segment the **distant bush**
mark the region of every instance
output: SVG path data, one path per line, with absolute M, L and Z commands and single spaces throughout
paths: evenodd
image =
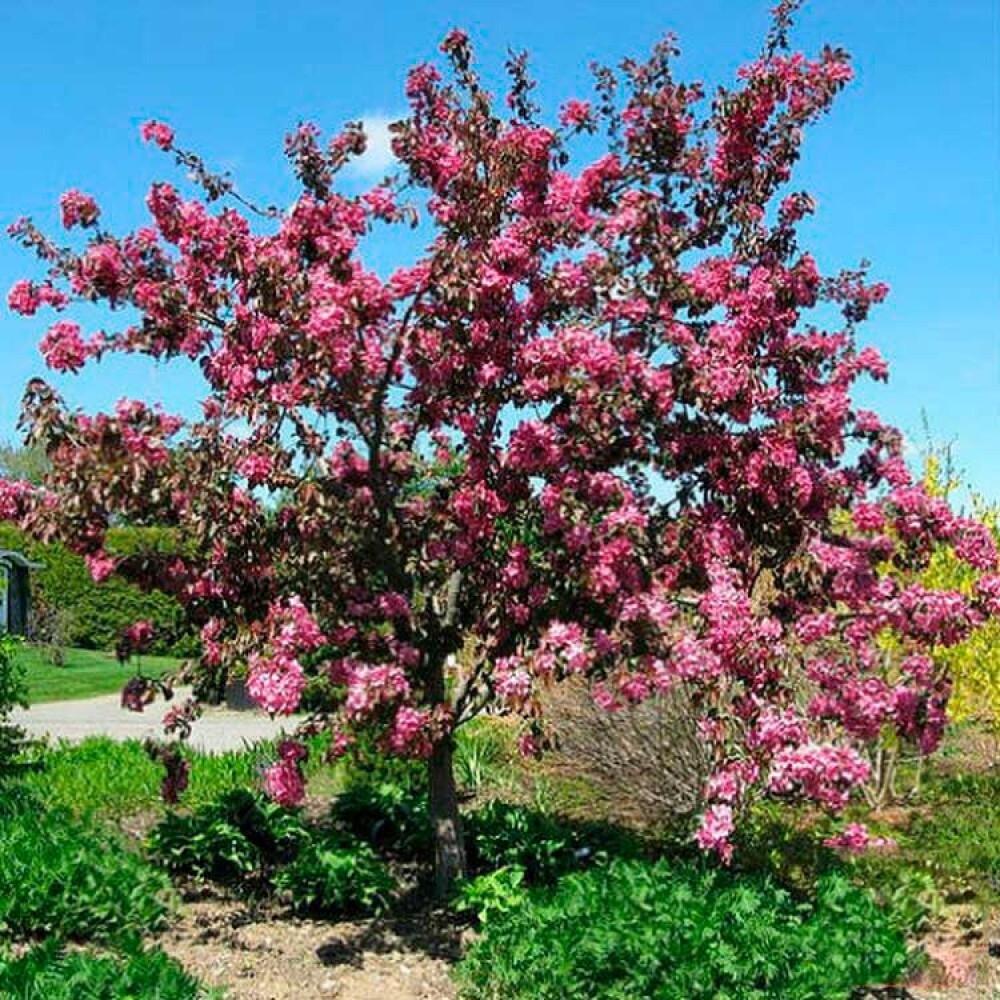
M 120 955 L 77 951 L 67 952 L 54 940 L 49 940 L 16 959 L 5 961 L 0 957 L 0 996 L 20 1000 L 159 1000 L 201 1000 L 211 995 L 195 978 L 186 973 L 180 965 L 158 949 L 145 950 L 137 943 L 126 945 Z
M 470 1000 L 626 1000 L 717 1000 L 724 997 L 752 1000 L 846 1000 L 857 986 L 893 981 L 903 975 L 909 963 L 905 941 L 867 894 L 839 875 L 821 877 L 811 897 L 800 901 L 768 880 L 682 866 L 616 861 L 605 867 L 563 877 L 554 889 L 532 891 L 523 902 L 491 917 L 457 969 L 464 996 Z
M 83 648 L 111 650 L 124 629 L 139 619 L 153 621 L 155 633 L 150 652 L 164 655 L 187 656 L 198 652 L 197 636 L 187 623 L 181 605 L 171 596 L 159 591 L 144 592 L 117 576 L 97 585 L 92 579 L 83 559 L 60 544 L 39 544 L 10 525 L 0 523 L 0 547 L 21 551 L 42 565 L 32 573 L 35 602 L 40 611 L 36 622 L 43 632 L 58 610 L 59 636 L 53 637 L 41 634 L 39 640 L 46 643 L 57 638 L 59 643 Z M 162 549 L 168 544 L 162 529 L 119 527 L 109 531 L 108 547 L 116 556 L 133 556 L 144 548 Z
M 0 817 L 0 934 L 17 939 L 29 939 L 49 934 L 77 940 L 108 940 L 126 932 L 146 933 L 164 926 L 171 898 L 166 877 L 128 849 L 120 837 L 101 827 L 78 820 L 64 810 L 47 810 L 30 794 L 6 799 Z
M 387 907 L 396 884 L 387 867 L 367 844 L 328 834 L 316 833 L 302 848 L 295 860 L 278 872 L 275 878 L 275 887 L 284 894 L 295 911 L 304 914 L 331 916 L 345 916 L 380 912 Z

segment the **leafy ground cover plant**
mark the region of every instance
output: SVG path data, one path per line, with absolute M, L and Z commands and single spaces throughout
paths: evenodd
M 554 889 L 532 891 L 524 901 L 492 916 L 458 968 L 464 997 L 476 1000 L 631 1000 L 717 1000 L 721 997 L 758 1000 L 846 1000 L 856 987 L 895 980 L 907 971 L 908 957 L 905 941 L 867 894 L 838 874 L 821 877 L 809 899 L 796 898 L 769 880 L 686 866 L 616 861 L 607 866 L 564 877 Z
M 314 834 L 302 847 L 295 859 L 276 873 L 274 882 L 276 889 L 287 898 L 293 910 L 299 913 L 337 917 L 381 912 L 388 906 L 395 887 L 395 880 L 386 865 L 368 845 L 330 832 Z
M 56 940 L 49 940 L 16 959 L 0 959 L 0 996 L 18 1000 L 214 1000 L 221 1000 L 223 993 L 206 989 L 176 962 L 158 949 L 144 949 L 136 942 L 124 944 L 118 953 L 97 953 L 90 951 L 65 951 Z
M 308 835 L 298 812 L 289 810 L 259 794 L 237 789 L 224 794 L 214 801 L 199 807 L 189 814 L 169 813 L 150 832 L 148 844 L 151 856 L 171 872 L 199 877 L 230 879 L 256 874 L 265 874 L 277 865 L 293 859 Z
M 344 831 L 382 851 L 390 852 L 402 858 L 426 858 L 432 849 L 432 830 L 425 794 L 389 781 L 354 784 L 343 791 L 334 801 L 331 808 L 331 818 Z
M 0 931 L 11 938 L 33 938 L 49 935 L 78 940 L 108 940 L 125 932 L 146 933 L 164 926 L 172 902 L 167 877 L 128 848 L 122 838 L 106 828 L 82 821 L 64 810 L 44 809 L 38 802 L 19 795 L 17 802 L 7 802 L 0 816 Z
M 500 868 L 520 869 L 529 885 L 551 884 L 560 876 L 615 857 L 632 859 L 641 853 L 642 844 L 639 838 L 628 831 L 606 823 L 570 821 L 529 806 L 495 800 L 465 816 L 471 870 L 482 872 Z

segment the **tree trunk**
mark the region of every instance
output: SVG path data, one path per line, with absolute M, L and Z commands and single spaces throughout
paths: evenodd
M 467 870 L 464 840 L 458 808 L 458 800 L 453 767 L 453 744 L 449 737 L 436 743 L 429 760 L 429 808 L 435 843 L 435 895 L 439 900 L 446 897 L 459 877 L 463 877 Z

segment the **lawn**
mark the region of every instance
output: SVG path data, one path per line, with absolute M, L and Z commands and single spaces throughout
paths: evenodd
M 113 654 L 101 651 L 78 649 L 65 649 L 65 666 L 53 666 L 41 649 L 25 644 L 18 653 L 18 658 L 26 666 L 29 702 L 33 704 L 59 700 L 78 699 L 118 692 L 127 678 L 134 670 L 134 665 L 124 667 L 118 663 Z M 142 672 L 150 676 L 158 677 L 177 668 L 181 661 L 170 657 L 144 656 L 141 660 Z

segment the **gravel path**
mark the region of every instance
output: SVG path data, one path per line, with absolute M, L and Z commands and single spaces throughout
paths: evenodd
M 46 736 L 73 741 L 99 735 L 122 741 L 164 736 L 161 726 L 162 717 L 170 706 L 184 700 L 191 692 L 182 688 L 177 690 L 173 702 L 156 701 L 140 714 L 121 708 L 118 694 L 78 700 L 51 702 L 36 705 L 27 710 L 15 710 L 11 721 L 25 728 L 30 736 L 38 738 Z M 202 718 L 195 724 L 189 741 L 192 746 L 205 751 L 223 751 L 240 749 L 245 745 L 293 731 L 300 720 L 295 716 L 272 720 L 262 713 L 254 711 L 234 711 L 223 708 L 206 708 Z

